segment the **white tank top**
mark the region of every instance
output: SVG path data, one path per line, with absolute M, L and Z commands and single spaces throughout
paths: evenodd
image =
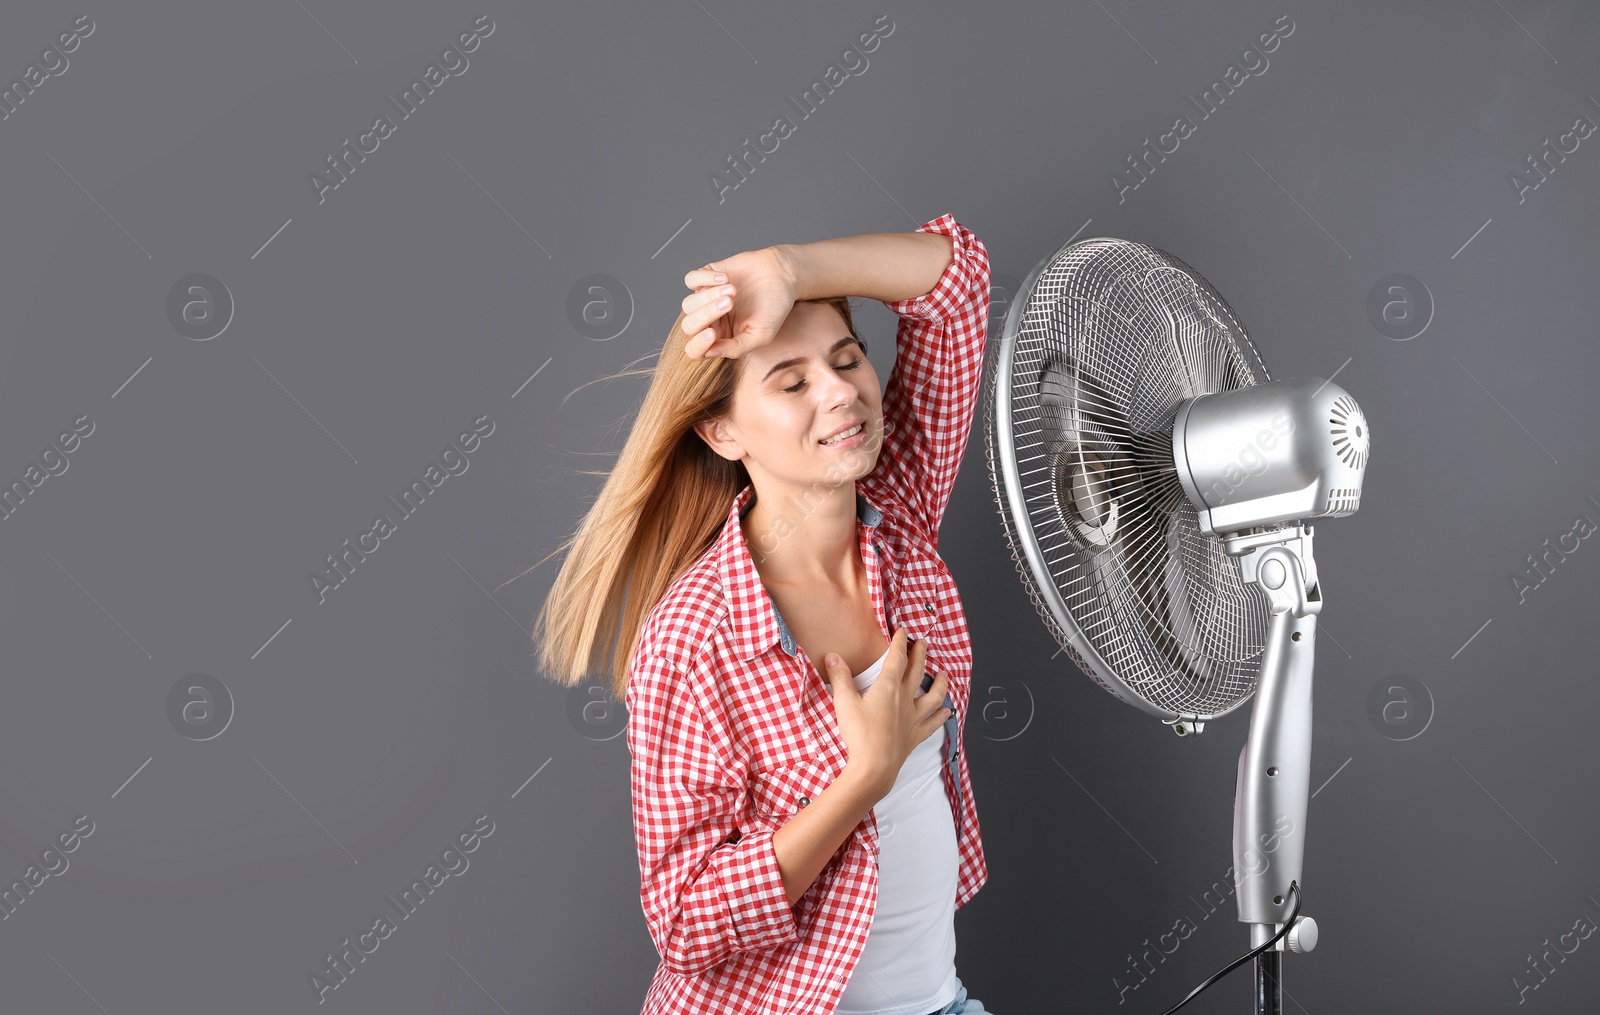
M 837 1015 L 925 1015 L 949 1004 L 957 994 L 954 921 L 959 859 L 953 815 L 943 786 L 941 766 L 947 735 L 943 728 L 916 746 L 903 765 L 890 792 L 874 808 L 879 836 L 879 893 L 867 941 L 836 1008 Z M 856 690 L 863 693 L 876 681 L 888 651 L 853 680 Z

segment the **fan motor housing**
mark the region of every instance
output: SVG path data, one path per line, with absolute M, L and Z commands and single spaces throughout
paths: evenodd
M 1227 392 L 1203 394 L 1184 401 L 1174 418 L 1172 444 L 1174 464 L 1185 493 L 1196 509 L 1201 530 L 1214 535 L 1279 522 L 1350 515 L 1359 507 L 1361 487 L 1370 444 L 1370 429 L 1358 405 L 1346 391 L 1327 379 L 1308 377 L 1270 381 Z

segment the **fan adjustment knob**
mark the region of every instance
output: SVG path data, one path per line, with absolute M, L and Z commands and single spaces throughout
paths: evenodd
M 1277 589 L 1282 587 L 1286 579 L 1285 569 L 1281 561 L 1275 558 L 1269 558 L 1261 563 L 1259 576 L 1261 583 L 1268 589 Z
M 1298 916 L 1285 938 L 1285 942 L 1289 950 L 1298 953 L 1306 953 L 1313 950 L 1318 940 L 1318 931 L 1316 922 L 1312 918 L 1305 916 Z

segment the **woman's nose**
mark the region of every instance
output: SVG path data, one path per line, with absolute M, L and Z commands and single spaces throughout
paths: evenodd
M 822 386 L 827 406 L 834 407 L 851 404 L 855 397 L 856 391 L 854 386 L 845 375 L 836 370 L 829 370 L 826 375 L 827 383 Z

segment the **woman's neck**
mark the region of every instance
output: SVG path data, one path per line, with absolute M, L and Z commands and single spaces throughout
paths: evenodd
M 801 514 L 785 510 L 773 517 L 763 511 L 763 502 L 758 498 L 741 520 L 742 530 L 763 583 L 785 589 L 829 591 L 851 597 L 865 585 L 865 568 L 859 549 L 853 488 L 837 491 L 847 496 L 833 498 Z

